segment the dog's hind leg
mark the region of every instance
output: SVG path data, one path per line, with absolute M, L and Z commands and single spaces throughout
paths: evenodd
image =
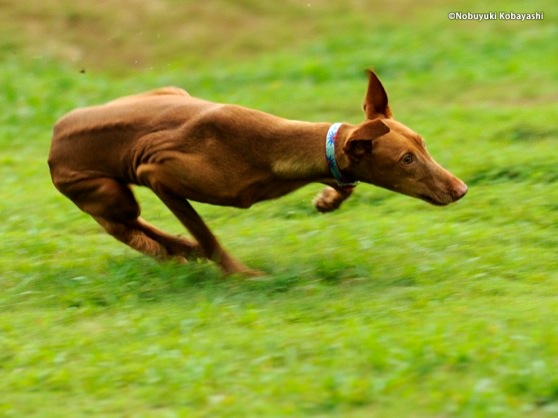
M 187 258 L 194 257 L 206 257 L 200 245 L 195 241 L 178 236 L 168 234 L 145 221 L 142 217 L 137 218 L 137 225 L 146 235 L 164 246 L 168 253 L 172 256 L 182 256 Z
M 139 217 L 140 213 L 140 208 L 129 186 L 107 178 L 101 178 L 81 181 L 65 187 L 59 187 L 62 193 L 69 197 L 80 209 L 89 214 L 112 236 L 140 252 L 158 259 L 176 259 L 184 263 L 188 257 L 203 255 L 197 244 L 183 238 L 169 235 L 151 225 Z

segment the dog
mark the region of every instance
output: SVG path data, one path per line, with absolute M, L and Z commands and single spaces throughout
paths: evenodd
M 323 183 L 327 186 L 313 201 L 319 212 L 334 211 L 352 194 L 357 182 L 364 182 L 442 206 L 459 200 L 468 192 L 465 183 L 437 164 L 429 154 L 421 136 L 393 118 L 385 89 L 375 72 L 368 70 L 368 83 L 363 108 L 366 118 L 359 126 L 346 123 L 315 123 L 291 120 L 236 105 L 214 103 L 190 96 L 184 89 L 167 87 L 117 99 L 101 105 L 76 109 L 61 118 L 55 125 L 48 162 L 52 180 L 56 188 L 82 210 L 90 215 L 112 236 L 140 252 L 158 259 L 173 259 L 184 262 L 195 257 L 207 258 L 218 264 L 225 274 L 258 275 L 262 273 L 247 267 L 227 252 L 187 200 L 246 209 L 259 201 L 278 198 L 313 182 Z M 168 234 L 150 224 L 140 217 L 140 208 L 131 190 L 131 184 L 149 187 L 193 236 L 194 240 Z

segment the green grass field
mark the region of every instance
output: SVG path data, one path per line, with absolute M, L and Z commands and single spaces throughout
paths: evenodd
M 442 1 L 381 3 L 338 0 L 267 2 L 253 0 L 225 1 L 44 2 L 7 0 L 0 15 L 0 179 L 0 417 L 553 417 L 558 415 L 558 127 L 558 57 L 556 50 L 558 7 L 554 1 L 504 2 L 463 1 L 458 7 Z M 248 210 L 195 205 L 228 250 L 247 265 L 270 273 L 264 280 L 223 279 L 214 264 L 159 264 L 119 244 L 52 187 L 46 162 L 54 120 L 73 108 L 164 85 L 178 85 L 205 99 L 234 103 L 301 120 L 360 122 L 366 67 L 375 67 L 387 89 L 395 117 L 425 136 L 431 155 L 470 185 L 469 195 L 457 204 L 442 209 L 363 184 L 337 213 L 315 214 L 310 201 L 321 188 L 315 184 L 279 200 L 259 204 Z M 543 21 L 455 21 L 447 18 L 449 11 L 545 12 Z M 147 190 L 136 189 L 146 220 L 175 233 L 185 233 L 165 207 Z

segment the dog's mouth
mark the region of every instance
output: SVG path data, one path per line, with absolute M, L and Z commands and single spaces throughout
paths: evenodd
M 437 206 L 444 206 L 448 204 L 448 203 L 437 200 L 430 196 L 422 194 L 421 194 L 417 197 L 428 203 Z

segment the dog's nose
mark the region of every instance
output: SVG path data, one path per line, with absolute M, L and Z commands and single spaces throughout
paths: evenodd
M 460 181 L 459 185 L 454 189 L 454 193 L 455 200 L 458 200 L 462 198 L 467 194 L 468 190 L 468 189 L 467 185 L 463 182 Z

